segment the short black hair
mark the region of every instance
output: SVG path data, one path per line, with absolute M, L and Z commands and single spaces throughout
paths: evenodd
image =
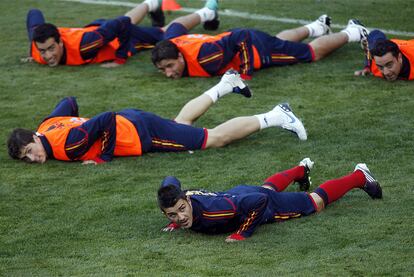
M 33 31 L 33 41 L 36 42 L 43 43 L 48 39 L 52 37 L 53 37 L 56 42 L 60 42 L 60 34 L 57 27 L 54 25 L 50 23 L 45 23 L 37 26 L 36 27 Z
M 185 192 L 181 190 L 178 186 L 170 184 L 170 185 L 163 186 L 159 188 L 158 193 L 158 203 L 159 207 L 163 210 L 163 209 L 172 207 L 181 199 L 186 199 L 186 197 Z
M 7 142 L 8 150 L 8 152 L 11 158 L 16 159 L 20 159 L 21 153 L 22 148 L 29 144 L 34 142 L 33 135 L 36 135 L 33 131 L 25 129 L 20 128 L 16 128 L 11 133 Z
M 151 58 L 154 65 L 156 65 L 160 62 L 165 59 L 177 59 L 180 52 L 177 46 L 169 40 L 165 40 L 158 42 L 153 49 Z
M 391 52 L 394 57 L 398 57 L 400 50 L 397 44 L 390 40 L 381 40 L 376 42 L 374 47 L 370 51 L 372 56 L 377 56 L 381 57 L 390 52 Z

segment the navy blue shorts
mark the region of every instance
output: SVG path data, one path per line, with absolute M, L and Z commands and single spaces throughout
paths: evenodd
M 239 185 L 227 191 L 227 193 L 232 194 L 240 194 L 257 192 L 266 194 L 268 197 L 268 202 L 264 218 L 266 223 L 291 219 L 300 217 L 303 215 L 308 215 L 313 213 L 316 211 L 313 202 L 308 194 L 304 192 L 278 192 L 258 186 Z
M 261 58 L 261 67 L 264 68 L 274 66 L 290 65 L 291 64 L 312 62 L 314 56 L 312 48 L 308 44 L 300 42 L 293 42 L 277 38 L 261 31 L 255 30 L 251 30 L 252 42 L 256 48 Z
M 133 123 L 137 129 L 141 142 L 142 152 L 174 152 L 192 150 L 204 149 L 208 135 L 207 129 L 190 126 L 178 123 L 172 120 L 162 118 L 152 113 L 133 109 L 125 109 L 117 113 L 123 116 Z

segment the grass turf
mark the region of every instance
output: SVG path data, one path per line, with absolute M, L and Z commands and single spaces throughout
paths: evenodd
M 125 66 L 111 70 L 95 66 L 49 68 L 34 64 L 23 64 L 18 60 L 26 55 L 28 46 L 24 22 L 27 9 L 35 7 L 44 11 L 46 19 L 60 26 L 82 26 L 96 18 L 111 18 L 126 12 L 127 8 L 52 1 L 21 1 L 15 2 L 1 1 L 0 80 L 1 149 L 0 216 L 0 275 L 10 276 L 103 275 L 239 276 L 248 275 L 413 275 L 413 172 L 412 167 L 413 83 L 400 81 L 389 83 L 379 79 L 354 77 L 352 72 L 362 66 L 362 53 L 357 44 L 347 45 L 320 62 L 259 71 L 250 83 L 255 95 L 250 101 L 234 94 L 223 98 L 197 122 L 198 126 L 211 127 L 234 116 L 253 114 L 269 110 L 279 102 L 288 101 L 302 119 L 309 132 L 309 140 L 301 143 L 291 134 L 279 129 L 266 130 L 222 149 L 175 154 L 166 153 L 148 154 L 138 158 L 122 158 L 101 166 L 83 166 L 79 164 L 50 161 L 44 165 L 29 165 L 11 160 L 7 155 L 5 142 L 10 131 L 15 127 L 35 128 L 61 98 L 70 95 L 78 96 L 81 116 L 92 116 L 102 111 L 136 107 L 170 118 L 174 117 L 182 105 L 217 82 L 219 78 L 168 80 L 156 72 L 149 60 L 149 51 L 131 58 Z M 250 240 L 236 244 L 224 244 L 224 236 L 207 236 L 190 232 L 164 233 L 159 231 L 166 222 L 156 205 L 155 196 L 157 187 L 164 176 L 174 175 L 181 179 L 184 187 L 196 187 L 219 191 L 240 183 L 258 184 L 271 173 L 293 166 L 306 155 L 317 162 L 312 174 L 314 185 L 350 172 L 357 162 L 366 162 L 383 186 L 384 200 L 374 202 L 362 191 L 354 190 L 320 214 L 280 224 L 261 226 Z M 326 12 L 333 16 L 335 23 L 345 25 L 349 17 L 357 17 L 371 27 L 412 31 L 412 5 L 407 1 L 288 1 L 244 1 L 228 0 L 221 3 L 222 8 L 267 15 L 312 20 Z M 268 21 L 247 20 L 223 16 L 221 30 L 236 27 L 253 27 L 272 33 L 296 26 Z M 201 7 L 202 1 L 179 1 L 184 7 Z M 168 14 L 169 19 L 182 14 Z M 200 27 L 193 32 L 204 32 Z

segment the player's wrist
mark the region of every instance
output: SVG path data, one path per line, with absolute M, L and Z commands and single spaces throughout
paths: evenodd
M 125 64 L 127 59 L 126 58 L 116 57 L 116 59 L 114 61 L 115 63 L 120 65 Z
M 246 238 L 240 234 L 234 233 L 230 235 L 226 238 L 239 241 L 245 240 Z

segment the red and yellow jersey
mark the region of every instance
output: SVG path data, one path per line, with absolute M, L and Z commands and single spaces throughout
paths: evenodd
M 81 55 L 81 41 L 83 36 L 86 32 L 91 32 L 97 29 L 100 26 L 92 26 L 84 28 L 58 28 L 62 41 L 66 50 L 66 65 L 79 65 L 91 63 L 101 63 L 107 61 L 116 60 L 116 51 L 119 47 L 119 43 L 117 39 L 115 39 L 100 48 L 98 54 L 94 58 L 90 59 L 84 60 Z M 34 42 L 32 42 L 31 53 L 32 56 L 35 61 L 42 64 L 47 64 L 43 59 L 40 54 Z M 94 47 L 94 45 L 90 45 L 89 47 Z M 82 47 L 88 47 L 87 45 Z M 86 49 L 82 49 L 83 52 Z
M 410 66 L 410 72 L 408 78 L 408 80 L 414 80 L 414 40 L 404 40 L 392 39 L 390 40 L 397 44 L 402 54 L 408 59 Z M 378 77 L 383 78 L 383 76 L 381 72 L 376 65 L 374 59 L 372 59 L 371 64 L 371 72 L 372 72 L 374 76 Z

